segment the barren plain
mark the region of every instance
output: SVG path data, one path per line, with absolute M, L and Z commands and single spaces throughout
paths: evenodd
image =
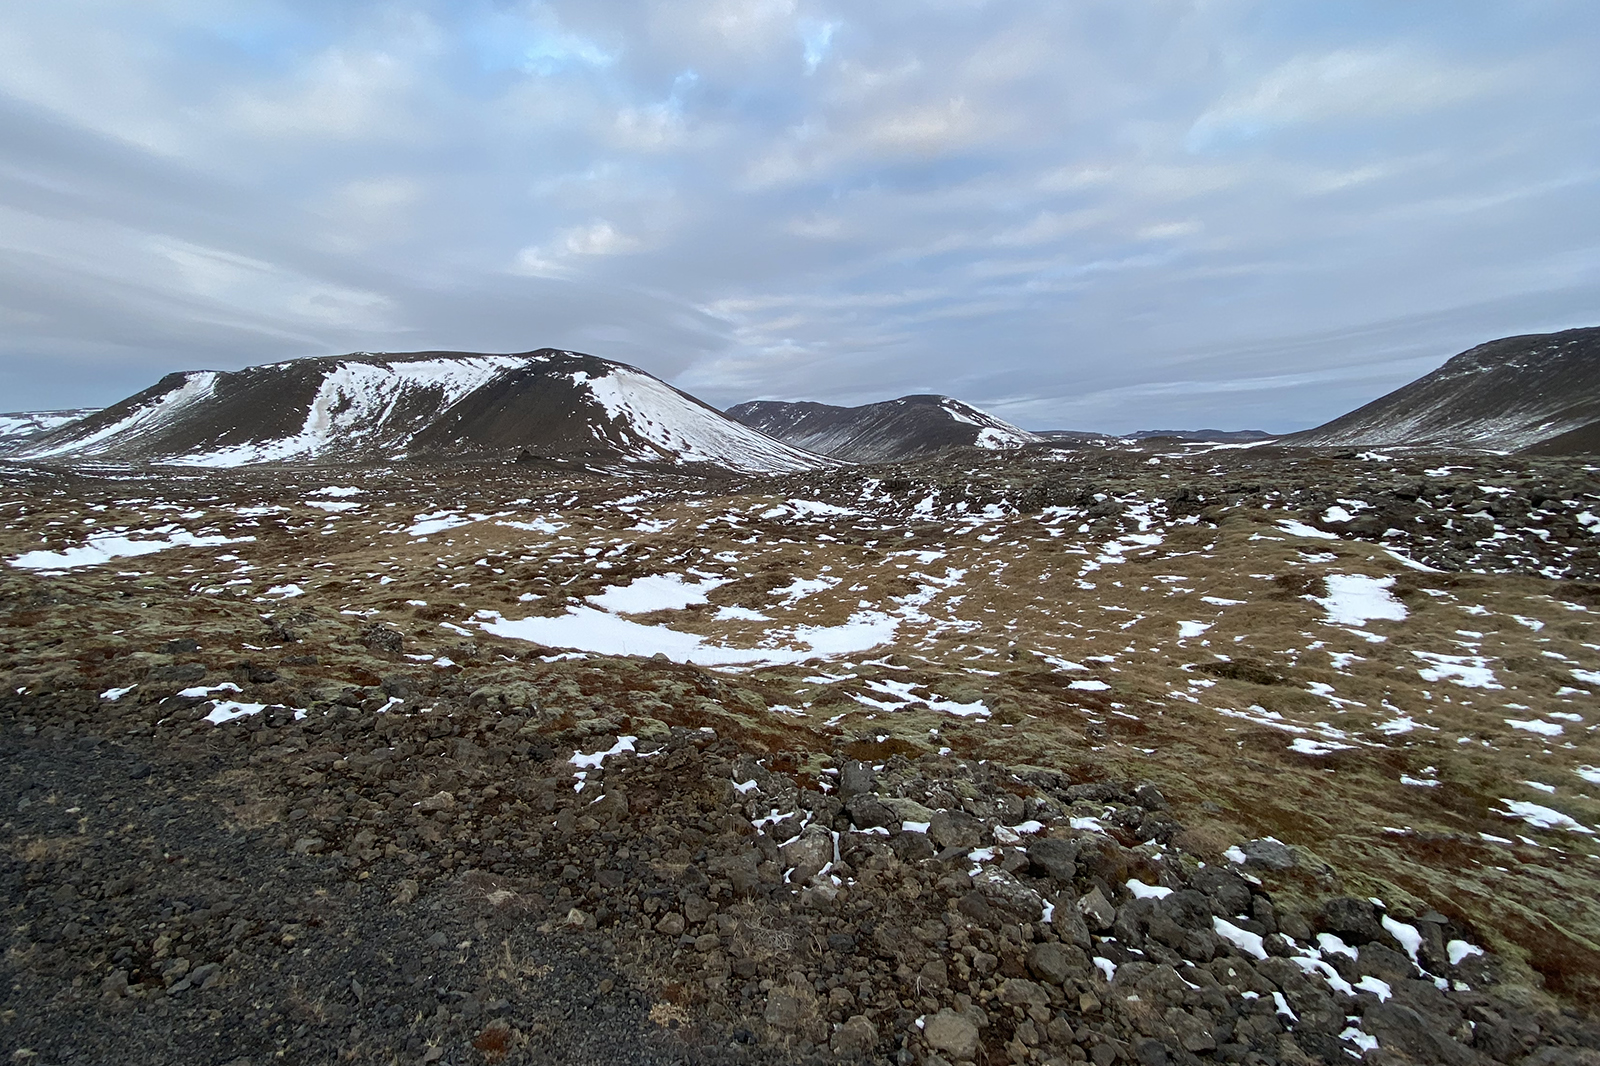
M 0 875 L 6 883 L 0 1040 L 29 1062 L 507 1061 L 1334 1062 L 1591 1063 L 1600 1040 L 1600 861 L 1600 468 L 1583 459 L 1146 445 L 1140 448 L 1045 449 L 771 477 L 576 470 L 563 464 L 310 466 L 219 471 L 0 467 Z

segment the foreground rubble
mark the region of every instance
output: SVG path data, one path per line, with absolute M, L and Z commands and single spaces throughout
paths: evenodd
M 82 517 L 103 528 L 143 507 L 147 524 L 116 535 L 179 546 L 88 566 L 12 567 L 3 579 L 6 691 L 0 702 L 7 972 L 0 1034 L 30 1062 L 122 1061 L 627 1062 L 720 1061 L 1418 1063 L 1594 1063 L 1600 1028 L 1581 1008 L 1595 983 L 1592 838 L 1553 821 L 1505 836 L 1509 815 L 1468 794 L 1548 777 L 1561 791 L 1518 800 L 1587 828 L 1589 799 L 1550 768 L 1596 763 L 1583 675 L 1596 665 L 1583 605 L 1591 474 L 1575 466 L 1526 469 L 1518 497 L 1572 517 L 1564 536 L 1407 542 L 1334 529 L 1374 462 L 1347 459 L 1347 484 L 1298 491 L 1280 466 L 1209 473 L 1220 460 L 1140 454 L 963 471 L 928 466 L 834 485 L 643 484 L 539 471 L 376 475 L 315 509 L 302 476 L 135 482 L 13 473 L 7 558 L 84 547 Z M 731 667 L 547 646 L 496 633 L 497 618 L 595 619 L 583 610 L 698 639 L 669 647 L 766 656 Z M 1352 573 L 1411 608 L 1399 621 L 1312 622 Z M 785 660 L 789 650 L 900 603 L 889 645 Z M 1221 605 L 1211 617 L 1160 605 L 1203 580 Z M 663 588 L 704 593 L 705 607 L 658 607 Z M 1246 609 L 1230 589 L 1254 581 L 1271 590 Z M 790 641 L 749 639 L 752 612 Z M 956 584 L 917 553 L 974 571 Z M 1142 615 L 1128 628 L 1067 612 Z M 1563 731 L 1497 730 L 1508 715 Z M 617 589 L 658 597 L 629 615 Z M 507 538 L 546 543 L 520 564 Z

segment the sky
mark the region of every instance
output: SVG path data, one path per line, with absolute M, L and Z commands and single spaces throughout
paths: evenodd
M 1346 412 L 1491 337 L 1600 324 L 1600 7 L 1591 0 L 700 0 L 11 0 L 0 6 L 0 411 L 107 405 L 178 369 L 219 369 L 350 351 L 574 349 L 635 364 L 720 407 L 755 398 L 858 404 L 916 392 L 950 393 L 1031 429 L 1305 428 Z

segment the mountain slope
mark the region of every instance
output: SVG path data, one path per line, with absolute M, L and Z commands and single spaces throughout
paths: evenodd
M 937 395 L 912 395 L 889 401 L 853 407 L 842 407 L 810 402 L 752 401 L 727 409 L 728 416 L 773 437 L 806 450 L 856 462 L 888 462 L 923 456 L 954 447 L 975 446 L 990 449 L 1013 448 L 1039 442 L 1043 439 L 958 400 Z
M 19 448 L 25 443 L 48 432 L 93 414 L 97 409 L 86 408 L 81 409 L 0 413 L 0 454 Z
M 1524 454 L 1558 455 L 1575 454 L 1600 454 L 1600 420 L 1596 420 L 1523 449 Z
M 519 354 L 432 352 L 351 356 L 293 360 L 231 372 L 199 371 L 170 374 L 156 385 L 105 410 L 26 443 L 14 457 L 228 467 L 267 462 L 521 454 L 554 459 L 714 464 L 742 471 L 795 471 L 828 465 L 828 461 L 757 433 L 643 371 L 621 363 L 566 351 L 547 349 Z
M 1529 447 L 1600 421 L 1600 327 L 1511 337 L 1488 342 L 1457 355 L 1436 370 L 1380 398 L 1319 427 L 1283 438 L 1283 444 L 1350 446 L 1399 445 L 1444 446 L 1513 450 Z

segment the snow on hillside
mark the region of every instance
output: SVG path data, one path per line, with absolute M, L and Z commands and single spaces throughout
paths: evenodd
M 65 454 L 92 455 L 104 450 L 101 446 L 110 443 L 124 443 L 148 433 L 180 417 L 189 409 L 210 398 L 214 393 L 219 374 L 213 370 L 185 373 L 182 383 L 151 401 L 133 410 L 121 419 L 80 436 L 73 436 L 59 442 L 24 449 L 28 458 L 50 458 Z
M 793 446 L 852 462 L 888 462 L 930 455 L 949 449 L 974 446 L 991 450 L 1018 448 L 1045 440 L 958 400 L 943 396 L 920 394 L 854 407 L 840 407 L 812 402 L 752 401 L 732 407 L 727 412 L 731 418 Z
M 413 454 L 482 456 L 526 453 L 569 461 L 707 463 L 747 472 L 794 472 L 836 465 L 833 461 L 779 441 L 741 424 L 637 368 L 573 352 L 546 349 L 522 354 L 415 353 L 285 361 L 233 372 L 199 371 L 170 375 L 157 385 L 79 424 L 19 442 L 10 455 L 33 459 L 86 459 L 101 462 L 154 462 L 181 466 L 226 468 L 261 463 L 350 459 L 387 460 Z
M 310 406 L 301 429 L 292 436 L 228 447 L 205 453 L 172 458 L 174 465 L 225 467 L 319 457 L 333 450 L 380 443 L 402 403 L 416 398 L 418 393 L 429 392 L 435 416 L 506 371 L 526 364 L 526 358 L 515 356 L 476 356 L 388 364 L 355 362 L 343 363 L 327 373 Z M 405 427 L 397 427 L 405 437 L 410 437 Z
M 944 396 L 939 402 L 940 408 L 956 421 L 981 427 L 973 443 L 978 447 L 993 450 L 1000 450 L 1019 447 L 1042 440 L 1038 436 L 1014 426 L 969 404 Z
M 578 370 L 571 375 L 604 408 L 609 419 L 620 420 L 642 439 L 681 461 L 714 463 L 745 471 L 814 470 L 821 464 L 817 458 L 754 430 L 696 402 L 656 377 L 620 365 L 599 378 Z M 657 455 L 637 454 L 636 459 L 658 459 Z
M 0 413 L 0 443 L 20 438 L 30 437 L 59 428 L 93 413 L 97 408 L 84 409 Z

